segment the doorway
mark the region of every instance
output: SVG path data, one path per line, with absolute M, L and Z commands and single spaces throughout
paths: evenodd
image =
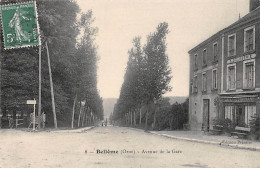
M 209 131 L 209 127 L 210 127 L 209 123 L 209 119 L 210 111 L 209 113 L 210 106 L 208 105 L 210 105 L 209 101 L 210 103 L 209 99 L 203 99 L 203 120 L 202 127 L 204 131 Z
M 244 106 L 241 104 L 240 104 L 236 106 L 236 126 L 245 127 L 245 117 Z

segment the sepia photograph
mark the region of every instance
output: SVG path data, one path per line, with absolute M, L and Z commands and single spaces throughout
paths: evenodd
M 260 168 L 260 78 L 257 73 L 260 73 L 260 0 L 48 0 L 0 0 L 0 169 L 13 168 L 190 168 Z

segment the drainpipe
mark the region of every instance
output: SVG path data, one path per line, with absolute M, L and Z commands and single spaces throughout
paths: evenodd
M 222 49 L 221 62 L 222 62 L 221 69 L 221 93 L 223 93 L 224 89 L 224 33 L 222 36 Z

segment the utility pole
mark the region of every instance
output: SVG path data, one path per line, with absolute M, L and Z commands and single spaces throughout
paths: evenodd
M 38 108 L 38 116 L 42 115 L 41 114 L 41 45 L 39 45 L 39 93 Z
M 35 131 L 35 123 L 36 119 L 35 112 L 35 107 L 36 103 L 34 103 L 34 107 L 33 120 L 33 131 Z M 37 102 L 35 100 L 34 98 L 34 102 Z
M 75 113 L 75 109 L 77 98 L 77 93 L 76 96 L 74 100 L 73 106 L 72 117 L 71 128 L 74 128 L 74 119 Z
M 51 91 L 52 105 L 53 113 L 54 121 L 54 125 L 55 129 L 57 129 L 57 125 L 56 112 L 55 108 L 54 95 L 53 85 L 52 76 L 51 68 L 50 64 L 50 60 L 48 47 L 47 40 L 46 42 L 47 55 L 48 61 L 48 66 L 49 70 L 50 82 Z

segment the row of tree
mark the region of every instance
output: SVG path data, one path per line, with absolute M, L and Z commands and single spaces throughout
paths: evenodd
M 112 120 L 123 125 L 136 125 L 137 121 L 140 125 L 145 122 L 145 128 L 151 127 L 155 128 L 158 122 L 157 120 L 160 101 L 162 101 L 162 95 L 171 90 L 169 84 L 171 80 L 171 69 L 169 65 L 168 55 L 166 53 L 167 48 L 166 37 L 169 32 L 168 27 L 168 23 L 164 22 L 158 25 L 156 30 L 154 33 L 150 33 L 147 37 L 147 42 L 143 47 L 141 44 L 141 37 L 137 37 L 133 39 L 133 47 L 128 51 L 129 56 L 123 84 L 122 85 L 120 95 L 117 104 L 115 105 Z
M 53 125 L 50 86 L 46 49 L 45 43 L 48 42 L 49 51 L 51 60 L 51 64 L 54 88 L 57 118 L 59 126 L 85 126 L 87 123 L 92 124 L 96 121 L 103 118 L 103 110 L 102 99 L 99 94 L 97 87 L 97 63 L 98 61 L 97 48 L 95 44 L 95 38 L 98 28 L 91 26 L 94 21 L 92 10 L 85 13 L 80 13 L 79 7 L 75 1 L 68 0 L 58 1 L 53 1 L 37 0 L 38 16 L 39 21 L 42 45 L 42 109 L 47 115 L 47 119 L 48 125 Z M 38 57 L 39 51 L 38 47 L 7 50 L 3 50 L 3 43 L 1 43 L 1 108 L 3 115 L 12 114 L 16 116 L 17 111 L 22 111 L 22 113 L 28 113 L 28 106 L 25 105 L 26 100 L 37 99 L 39 94 L 38 89 Z M 13 0 L 5 0 L 1 2 L 5 4 L 17 2 Z M 3 42 L 3 36 L 0 41 Z M 24 2 L 20 0 L 18 2 Z

